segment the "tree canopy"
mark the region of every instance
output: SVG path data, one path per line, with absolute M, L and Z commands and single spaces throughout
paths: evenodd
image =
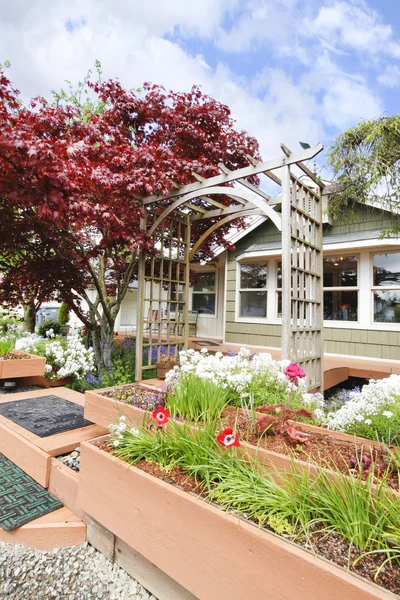
M 330 210 L 335 217 L 351 210 L 355 202 L 368 203 L 391 210 L 393 214 L 393 223 L 387 230 L 387 234 L 398 234 L 400 226 L 400 115 L 394 115 L 389 117 L 385 116 L 375 120 L 364 121 L 340 135 L 330 149 L 328 157 L 330 164 L 334 169 L 335 179 L 340 185 L 338 193 L 331 199 Z
M 156 252 L 154 242 L 140 228 L 140 220 L 143 215 L 142 198 L 149 195 L 168 193 L 174 186 L 193 182 L 193 171 L 206 178 L 219 173 L 218 164 L 222 162 L 231 170 L 248 165 L 246 154 L 259 159 L 257 140 L 236 130 L 228 107 L 203 93 L 196 86 L 189 92 L 168 92 L 158 85 L 144 84 L 142 92 L 127 90 L 116 80 L 92 82 L 86 79 L 83 85 L 94 99 L 84 105 L 58 94 L 54 103 L 38 96 L 25 106 L 19 101 L 19 95 L 3 70 L 0 75 L 0 270 L 3 274 L 0 290 L 0 301 L 12 304 L 34 300 L 39 303 L 54 297 L 66 302 L 93 331 L 97 331 L 96 322 L 101 324 L 102 345 L 97 341 L 95 350 L 99 367 L 109 371 L 111 346 L 115 319 L 135 273 L 138 251 Z M 222 243 L 226 228 L 221 228 L 215 237 L 202 247 L 201 252 L 207 256 L 211 244 Z M 86 314 L 82 308 L 82 299 L 87 303 L 89 310 Z M 193 237 L 202 233 L 193 228 Z

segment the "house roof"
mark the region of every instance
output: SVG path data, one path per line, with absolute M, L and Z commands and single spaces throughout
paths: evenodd
M 374 240 L 380 242 L 380 245 L 389 245 L 398 244 L 400 241 L 399 237 L 387 238 L 381 239 L 382 231 L 380 228 L 375 230 L 359 231 L 353 231 L 344 233 L 323 235 L 323 247 L 333 245 L 344 245 L 356 242 L 367 242 L 372 244 Z M 246 254 L 251 253 L 257 253 L 277 250 L 281 250 L 282 246 L 281 241 L 275 241 L 271 242 L 263 242 L 254 244 L 248 247 L 245 251 Z

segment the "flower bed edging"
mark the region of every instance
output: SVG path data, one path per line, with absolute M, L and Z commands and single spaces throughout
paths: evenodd
M 20 355 L 27 355 L 27 359 L 3 360 L 0 361 L 0 379 L 10 379 L 33 376 L 44 376 L 46 360 L 45 358 L 23 352 L 14 349 L 11 354 Z
M 145 415 L 145 411 L 136 407 L 114 399 L 102 395 L 95 390 L 85 390 L 85 400 L 84 417 L 94 423 L 108 429 L 109 425 L 117 422 L 121 416 L 125 416 L 132 425 L 137 425 L 142 423 Z M 111 388 L 108 388 L 101 391 L 106 391 Z
M 93 441 L 81 443 L 81 467 L 78 500 L 81 509 L 201 600 L 220 600 L 221 597 L 264 599 L 307 600 L 311 598 L 329 600 L 390 600 L 394 595 L 338 567 L 275 535 L 225 513 L 216 507 L 117 459 L 94 445 Z

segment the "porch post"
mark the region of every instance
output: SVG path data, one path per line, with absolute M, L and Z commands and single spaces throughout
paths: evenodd
M 282 202 L 281 206 L 282 224 L 282 352 L 281 359 L 291 360 L 292 333 L 291 329 L 291 309 L 293 292 L 292 288 L 291 275 L 291 210 L 290 206 L 291 202 L 291 192 L 290 167 L 286 165 L 281 168 L 282 192 L 281 191 Z

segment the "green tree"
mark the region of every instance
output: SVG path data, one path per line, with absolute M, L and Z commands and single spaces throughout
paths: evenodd
M 386 235 L 398 235 L 400 227 L 400 114 L 373 120 L 363 121 L 339 136 L 329 150 L 328 159 L 334 171 L 335 181 L 339 184 L 338 190 L 331 199 L 329 210 L 333 217 L 350 213 L 356 202 L 368 203 L 391 210 L 393 214 L 392 225 L 386 229 Z

